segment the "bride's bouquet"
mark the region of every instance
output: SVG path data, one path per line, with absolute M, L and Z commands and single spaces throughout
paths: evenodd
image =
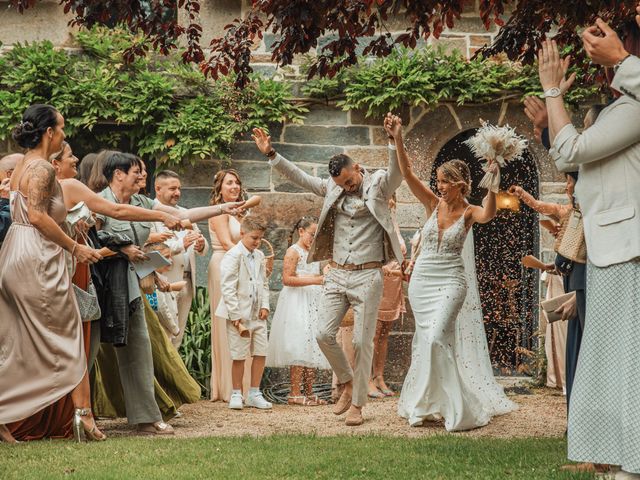
M 498 193 L 500 184 L 500 168 L 505 166 L 508 162 L 521 158 L 528 145 L 527 140 L 515 133 L 515 129 L 508 126 L 499 127 L 482 120 L 482 126 L 475 135 L 464 142 L 478 158 L 484 160 L 488 163 L 483 167 L 486 173 L 478 186 L 489 189 L 495 193 Z

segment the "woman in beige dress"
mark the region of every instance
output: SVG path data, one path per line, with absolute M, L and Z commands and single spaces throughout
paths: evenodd
M 394 322 L 406 311 L 403 289 L 403 273 L 401 265 L 394 259 L 383 267 L 383 292 L 382 299 L 378 308 L 378 316 L 374 341 L 374 351 L 372 369 L 372 376 L 369 382 L 369 388 L 368 397 L 373 398 L 383 398 L 387 396 L 394 396 L 395 394 L 387 385 L 384 379 L 384 369 L 387 357 L 389 336 Z M 398 237 L 403 254 L 406 255 L 406 245 L 401 235 L 395 218 L 396 206 L 395 192 L 393 196 L 389 201 L 389 205 L 396 233 Z
M 231 359 L 228 344 L 226 329 L 226 320 L 215 316 L 214 313 L 220 300 L 220 265 L 225 253 L 240 241 L 240 221 L 231 215 L 220 215 L 209 220 L 210 243 L 213 252 L 208 267 L 208 287 L 211 304 L 211 354 L 212 362 L 210 388 L 210 397 L 212 401 L 222 400 L 228 402 L 230 397 L 232 388 L 231 375 Z M 237 171 L 231 169 L 221 170 L 215 175 L 210 204 L 216 205 L 228 202 L 242 201 L 245 197 L 240 177 Z M 245 368 L 245 373 L 243 381 L 243 391 L 248 391 L 250 380 L 250 362 Z
M 23 160 L 19 162 L 11 178 L 11 206 L 13 223 L 5 239 L 0 256 L 0 349 L 0 438 L 5 441 L 15 441 L 5 424 L 22 420 L 49 406 L 70 393 L 75 402 L 74 393 L 83 380 L 86 370 L 80 314 L 71 286 L 71 276 L 66 266 L 65 249 L 81 263 L 94 263 L 101 258 L 97 251 L 85 245 L 80 245 L 63 232 L 61 226 L 67 215 L 61 187 L 55 177 L 55 170 L 47 160 L 53 153 L 60 151 L 64 137 L 64 118 L 53 107 L 46 105 L 32 105 L 25 112 L 13 136 L 17 143 L 27 151 Z

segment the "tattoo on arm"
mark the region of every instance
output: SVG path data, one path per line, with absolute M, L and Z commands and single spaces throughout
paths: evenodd
M 53 195 L 55 186 L 55 171 L 51 165 L 44 161 L 40 161 L 32 167 L 27 183 L 27 192 L 29 208 L 47 214 L 51 196 Z

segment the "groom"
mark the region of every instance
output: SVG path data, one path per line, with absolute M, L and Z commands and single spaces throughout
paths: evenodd
M 397 162 L 393 132 L 401 128 L 398 122 L 387 122 L 389 138 L 389 166 L 387 171 L 381 170 L 368 172 L 346 155 L 338 154 L 329 160 L 330 179 L 324 179 L 307 174 L 274 150 L 269 136 L 261 129 L 254 129 L 253 137 L 259 150 L 269 158 L 270 165 L 294 183 L 324 199 L 316 234 L 308 256 L 308 262 L 330 260 L 331 269 L 325 278 L 318 330 L 316 337 L 319 345 L 344 390 L 332 411 L 338 416 L 348 411 L 345 423 L 350 426 L 363 424 L 361 409 L 366 404 L 373 353 L 373 341 L 383 284 L 381 266 L 395 258 L 400 264 L 403 259 L 399 242 L 393 226 L 388 201 L 403 179 Z M 355 366 L 353 370 L 335 338 L 342 320 L 350 305 L 354 312 L 354 336 Z

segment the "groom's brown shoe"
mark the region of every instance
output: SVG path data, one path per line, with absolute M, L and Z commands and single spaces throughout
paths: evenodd
M 352 405 L 349 410 L 346 416 L 345 421 L 346 426 L 355 426 L 362 425 L 363 421 L 362 413 L 361 411 L 361 407 L 357 407 Z
M 347 411 L 350 408 L 352 400 L 352 394 L 345 389 L 333 408 L 333 413 L 336 415 L 341 415 Z

